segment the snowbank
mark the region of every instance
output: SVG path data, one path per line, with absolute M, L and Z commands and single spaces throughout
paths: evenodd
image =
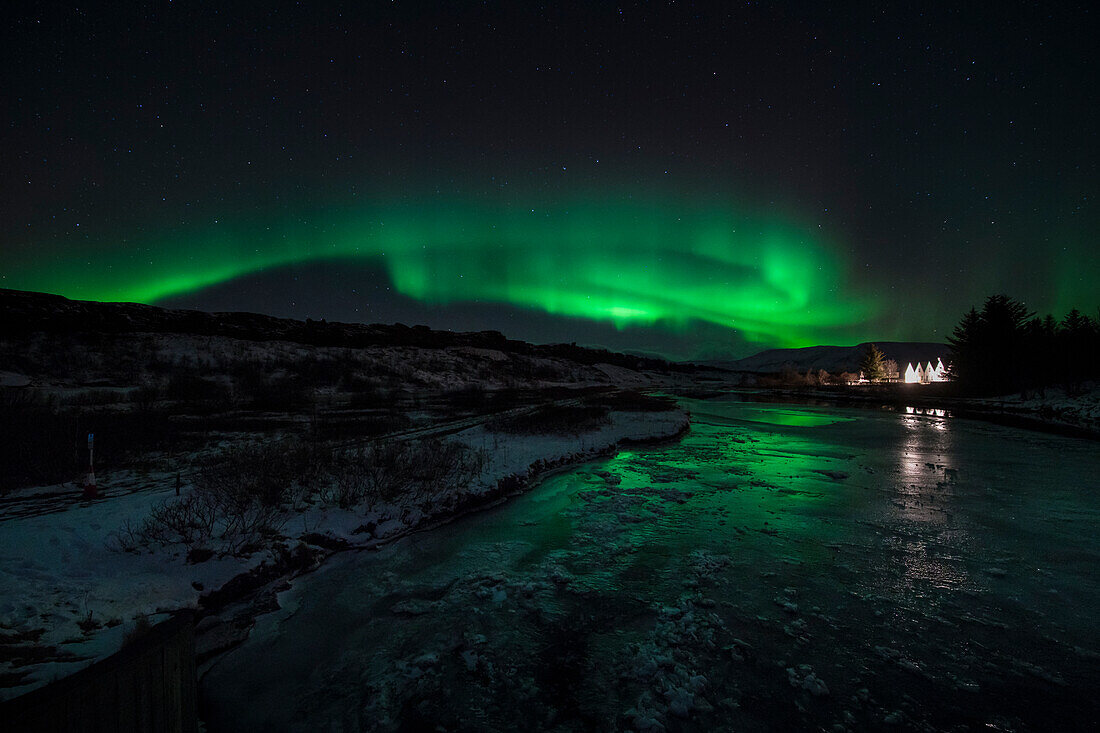
M 143 521 L 157 504 L 175 500 L 175 473 L 119 473 L 99 478 L 105 498 L 89 502 L 78 500 L 79 489 L 71 484 L 23 490 L 0 500 L 0 636 L 5 641 L 0 662 L 0 700 L 13 697 L 76 670 L 116 651 L 127 633 L 143 620 L 154 622 L 171 610 L 202 605 L 203 596 L 275 559 L 268 551 L 245 557 L 221 557 L 189 565 L 185 545 L 158 547 L 138 553 L 120 551 L 114 537 Z M 528 486 L 531 480 L 548 469 L 600 455 L 622 442 L 659 440 L 675 437 L 688 428 L 688 417 L 681 411 L 660 412 L 612 412 L 607 426 L 579 435 L 514 436 L 491 433 L 482 426 L 467 428 L 451 438 L 488 452 L 488 464 L 480 480 L 459 492 L 443 485 L 434 495 L 410 504 L 375 506 L 370 511 L 316 506 L 293 516 L 282 530 L 291 545 L 308 536 L 320 557 L 340 547 L 370 547 L 501 499 Z
M 1100 384 L 1088 383 L 1077 392 L 1071 395 L 1061 388 L 1047 388 L 1042 395 L 1029 393 L 1025 399 L 1019 395 L 992 399 L 976 399 L 971 401 L 975 406 L 985 409 L 993 409 L 1036 420 L 1047 424 L 1080 428 L 1100 435 Z

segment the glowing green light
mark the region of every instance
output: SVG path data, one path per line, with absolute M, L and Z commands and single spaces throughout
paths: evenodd
M 833 246 L 807 227 L 736 210 L 722 203 L 670 197 L 608 199 L 606 195 L 525 205 L 428 199 L 258 222 L 244 220 L 152 236 L 138 244 L 91 243 L 67 252 L 62 261 L 3 262 L 1 273 L 6 287 L 53 292 L 75 298 L 153 302 L 272 268 L 319 260 L 366 259 L 382 264 L 399 293 L 432 304 L 479 302 L 509 304 L 559 315 L 611 322 L 618 326 L 655 326 L 678 331 L 699 320 L 736 330 L 752 341 L 792 347 L 817 343 L 874 315 L 874 303 L 845 291 L 845 265 Z

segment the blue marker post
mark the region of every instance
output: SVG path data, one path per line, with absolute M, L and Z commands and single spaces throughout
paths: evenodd
M 87 441 L 88 445 L 88 467 L 83 486 L 83 499 L 93 499 L 98 498 L 98 491 L 94 471 L 94 434 L 89 432 Z

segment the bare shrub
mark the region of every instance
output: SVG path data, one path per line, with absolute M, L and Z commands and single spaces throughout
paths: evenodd
M 324 503 L 336 504 L 342 508 L 350 508 L 361 503 L 371 496 L 371 481 L 364 469 L 363 449 L 357 449 L 334 457 L 330 482 L 319 490 L 319 497 Z
M 444 486 L 457 490 L 466 489 L 484 470 L 486 458 L 484 453 L 460 443 L 432 439 L 416 442 L 387 444 L 372 449 L 368 458 L 371 468 L 373 494 L 384 501 L 392 501 L 401 497 L 417 500 L 427 497 L 434 491 Z
M 63 403 L 68 406 L 99 406 L 119 404 L 126 401 L 127 397 L 126 393 L 116 390 L 106 389 L 92 389 L 74 393 L 64 398 Z
M 161 389 L 155 384 L 147 384 L 136 388 L 131 391 L 128 396 L 129 401 L 139 409 L 150 410 L 154 407 L 156 403 L 161 397 Z
M 140 534 L 147 543 L 168 544 L 180 542 L 188 545 L 208 540 L 213 536 L 217 519 L 216 507 L 213 502 L 205 501 L 200 496 L 193 494 L 178 501 L 167 503 L 153 509 Z
M 300 481 L 309 482 L 308 474 L 313 458 L 310 447 L 299 441 L 286 440 L 236 447 L 200 466 L 194 483 L 198 492 L 216 497 L 219 504 L 231 507 L 255 501 L 265 506 L 277 506 L 291 501 L 293 484 Z
M 420 501 L 445 488 L 458 491 L 468 488 L 472 482 L 481 476 L 486 466 L 487 454 L 461 443 L 431 439 L 419 441 L 404 442 L 390 441 L 344 453 L 334 459 L 332 484 L 321 496 L 322 500 L 335 503 L 345 508 L 364 502 Z
M 200 465 L 194 480 L 194 491 L 187 496 L 156 507 L 140 528 L 125 527 L 116 536 L 121 549 L 130 549 L 141 545 L 182 543 L 188 545 L 220 542 L 226 551 L 235 552 L 246 546 L 261 543 L 264 538 L 275 535 L 289 518 L 289 510 L 298 504 L 310 489 L 324 464 L 309 445 L 294 441 L 277 441 L 264 444 L 236 447 Z
M 272 544 L 294 511 L 310 496 L 344 508 L 381 501 L 411 504 L 420 502 L 444 488 L 460 492 L 483 474 L 487 454 L 460 443 L 433 439 L 413 442 L 386 442 L 353 450 L 336 452 L 322 444 L 289 440 L 237 447 L 203 463 L 194 477 L 191 494 L 156 507 L 140 526 L 124 525 L 114 537 L 118 549 L 132 551 L 153 544 L 165 545 L 180 543 L 190 546 L 216 546 L 229 553 Z
M 108 540 L 107 545 L 109 549 L 125 552 L 135 552 L 148 545 L 144 532 L 144 524 L 137 524 L 126 518 L 120 528 L 114 532 Z

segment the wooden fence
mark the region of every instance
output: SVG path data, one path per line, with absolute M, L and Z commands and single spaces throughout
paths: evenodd
M 117 653 L 65 678 L 0 704 L 0 726 L 5 730 L 32 733 L 118 732 L 123 733 L 196 733 L 198 729 L 196 710 L 197 691 L 194 652 L 194 621 L 191 612 L 183 612 L 157 625 Z

